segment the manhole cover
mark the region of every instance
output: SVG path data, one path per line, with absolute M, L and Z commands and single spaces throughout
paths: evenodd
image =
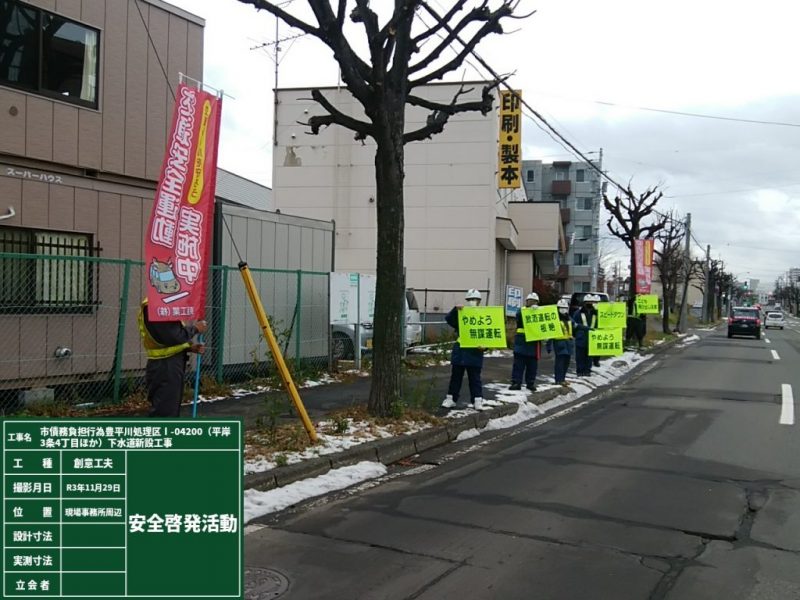
M 247 567 L 244 573 L 245 600 L 269 600 L 278 598 L 284 594 L 288 589 L 289 585 L 289 580 L 282 574 L 277 571 L 270 569 Z

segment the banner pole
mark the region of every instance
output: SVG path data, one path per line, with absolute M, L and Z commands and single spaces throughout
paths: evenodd
M 194 388 L 194 392 L 192 414 L 192 418 L 197 418 L 197 406 L 199 393 L 200 377 L 201 368 L 202 354 L 198 353 L 196 356 L 196 366 Z M 202 334 L 198 336 L 198 343 L 203 344 L 203 336 Z

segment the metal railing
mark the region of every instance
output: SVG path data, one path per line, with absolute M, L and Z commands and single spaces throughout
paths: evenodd
M 146 292 L 146 269 L 141 261 L 83 256 L 0 252 L 0 386 L 0 413 L 19 409 L 27 397 L 79 403 L 107 400 L 119 401 L 142 392 L 143 373 L 146 360 L 139 337 L 137 319 L 140 303 Z M 322 369 L 330 366 L 329 273 L 297 270 L 251 269 L 256 285 L 286 359 L 294 369 Z M 205 337 L 206 347 L 201 369 L 202 378 L 216 383 L 254 381 L 274 375 L 273 362 L 248 300 L 240 275 L 235 267 L 213 266 L 210 273 L 206 315 L 209 327 Z

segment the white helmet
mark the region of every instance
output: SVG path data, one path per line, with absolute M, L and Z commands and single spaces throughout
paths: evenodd
M 479 300 L 482 298 L 481 293 L 476 289 L 469 289 L 465 294 L 465 299 L 468 300 L 476 299 Z
M 565 298 L 561 298 L 563 299 L 559 299 L 557 303 L 557 307 L 560 308 L 569 309 L 569 302 L 570 301 Z
M 597 295 L 593 294 L 587 294 L 584 298 L 584 302 L 599 302 L 601 298 Z
M 533 300 L 537 302 L 538 304 L 539 300 L 539 297 L 537 293 L 533 292 L 531 292 L 531 293 L 527 295 L 526 300 Z

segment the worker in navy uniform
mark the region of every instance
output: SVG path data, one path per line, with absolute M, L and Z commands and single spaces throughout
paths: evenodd
M 150 321 L 148 313 L 148 302 L 145 298 L 141 305 L 138 317 L 139 332 L 148 358 L 145 375 L 148 398 L 151 404 L 150 417 L 179 417 L 183 395 L 185 371 L 189 352 L 202 354 L 205 346 L 192 342 L 195 335 L 206 332 L 207 327 L 206 322 L 202 320 L 187 325 L 179 321 Z
M 554 352 L 554 380 L 556 384 L 567 387 L 566 376 L 575 346 L 573 335 L 573 322 L 569 315 L 569 300 L 563 299 L 557 303 L 561 328 L 564 336 L 560 339 L 552 339 L 547 341 L 546 346 L 547 353 Z
M 538 361 L 541 355 L 541 345 L 539 341 L 526 341 L 521 309 L 518 309 L 516 315 L 516 333 L 514 338 L 513 355 L 513 360 L 510 390 L 520 390 L 524 374 L 527 390 L 536 391 L 535 381 L 538 369 Z M 527 308 L 538 307 L 539 295 L 532 291 L 526 298 L 525 304 Z
M 573 315 L 573 327 L 575 340 L 576 370 L 578 376 L 587 376 L 591 375 L 592 365 L 592 360 L 589 354 L 589 330 L 597 329 L 598 321 L 598 317 L 594 304 L 600 300 L 599 296 L 592 294 L 587 294 L 584 298 L 583 307 Z
M 646 328 L 647 324 L 646 319 L 646 315 L 639 315 L 637 305 L 634 298 L 634 301 L 628 303 L 628 312 L 626 324 L 626 341 L 630 342 L 635 336 L 639 348 L 642 347 L 644 338 L 646 334 Z
M 467 374 L 472 406 L 477 410 L 481 410 L 483 402 L 482 393 L 481 373 L 483 362 L 484 348 L 462 348 L 457 340 L 452 348 L 451 359 L 451 376 L 446 397 L 441 404 L 442 408 L 450 409 L 459 406 L 458 401 L 464 373 Z M 463 307 L 457 304 L 445 317 L 446 322 L 459 333 L 458 310 Z M 479 306 L 481 301 L 481 293 L 475 289 L 469 289 L 465 295 L 466 306 Z

